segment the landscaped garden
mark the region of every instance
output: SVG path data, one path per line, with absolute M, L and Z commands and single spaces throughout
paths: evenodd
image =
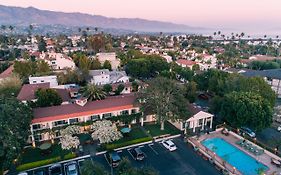
M 43 153 L 41 149 L 37 148 L 31 148 L 33 147 L 27 148 L 25 149 L 21 155 L 18 161 L 18 165 L 17 169 L 18 171 L 22 171 L 28 169 L 36 167 L 41 166 L 52 163 L 58 162 L 58 161 L 70 159 L 76 157 L 76 155 L 70 151 L 68 150 L 63 150 L 61 147 L 61 145 L 55 144 L 53 144 L 50 149 L 49 153 Z
M 180 134 L 181 133 L 179 129 L 178 129 L 170 123 L 169 122 L 165 122 L 165 126 L 164 130 L 161 130 L 160 128 L 160 124 L 150 123 L 146 123 L 144 126 L 145 130 L 153 137 L 164 135 L 171 134 L 169 135 L 173 135 Z

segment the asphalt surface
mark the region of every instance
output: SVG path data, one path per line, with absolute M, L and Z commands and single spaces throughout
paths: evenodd
M 141 168 L 145 166 L 152 167 L 158 171 L 160 175 L 219 175 L 221 174 L 214 166 L 194 152 L 192 148 L 190 147 L 179 138 L 173 139 L 173 141 L 177 145 L 177 150 L 172 152 L 168 151 L 161 143 L 156 142 L 152 144 L 148 145 L 141 146 L 141 150 L 145 153 L 145 159 L 142 161 L 138 161 L 134 160 L 132 156 L 129 152 L 129 149 L 124 149 L 118 152 L 121 157 L 128 157 L 131 162 L 133 166 Z M 104 154 L 100 155 L 91 157 L 92 160 L 101 164 L 110 172 L 111 169 L 104 157 Z M 48 167 L 44 168 L 44 173 L 48 174 Z M 28 175 L 34 175 L 34 171 L 28 171 Z M 62 165 L 63 173 L 65 175 L 64 168 L 65 164 Z
M 159 143 L 155 143 L 152 145 L 145 145 L 140 149 L 145 153 L 146 157 L 143 161 L 138 161 L 134 160 L 128 150 L 123 150 L 118 153 L 121 157 L 128 157 L 134 167 L 141 167 L 145 166 L 152 167 L 157 170 L 158 170 L 160 175 L 216 175 L 221 174 L 214 166 L 195 153 L 189 146 L 180 139 L 175 139 L 173 140 L 176 145 L 178 149 L 173 152 L 168 151 L 163 145 Z M 110 167 L 104 157 L 104 155 L 100 155 L 98 156 L 92 157 L 93 161 L 100 162 L 103 166 L 110 171 Z

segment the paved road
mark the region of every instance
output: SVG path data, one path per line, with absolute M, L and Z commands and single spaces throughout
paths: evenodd
M 199 156 L 185 143 L 180 139 L 173 139 L 178 148 L 175 152 L 170 152 L 159 143 L 154 143 L 152 146 L 146 145 L 140 149 L 147 155 L 146 159 L 143 161 L 135 161 L 131 156 L 127 150 L 123 150 L 118 154 L 122 157 L 128 157 L 131 161 L 134 166 L 139 167 L 147 166 L 152 167 L 159 171 L 161 175 L 217 175 L 221 173 L 213 167 L 208 161 L 206 161 Z M 105 159 L 103 155 L 99 155 L 92 158 L 93 160 L 98 162 L 104 165 L 109 170 L 111 170 Z

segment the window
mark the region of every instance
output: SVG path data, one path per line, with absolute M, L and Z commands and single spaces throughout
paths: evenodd
M 52 64 L 56 64 L 57 63 L 53 61 Z
M 128 115 L 129 113 L 129 111 L 127 110 L 123 110 L 125 111 L 121 111 L 121 115 Z
M 41 80 L 41 83 L 45 82 L 43 81 L 45 80 Z
M 91 118 L 92 121 L 95 121 L 100 119 L 100 115 L 92 115 Z
M 53 122 L 54 127 L 55 126 L 58 126 L 68 124 L 66 120 L 60 120 L 62 121 L 57 121 Z
M 78 118 L 73 118 L 75 119 L 69 119 L 69 124 L 77 123 L 78 122 Z
M 111 117 L 112 115 L 112 113 L 107 113 L 102 115 L 104 119 L 105 118 L 106 119 Z
M 41 141 L 42 139 L 42 135 L 40 134 L 36 135 L 34 137 L 35 142 L 36 141 Z
M 61 135 L 60 131 L 56 131 L 55 133 L 55 137 L 60 137 Z
M 36 83 L 36 81 L 33 81 L 33 83 Z
M 133 114 L 137 113 L 136 110 L 137 109 L 132 109 L 131 112 L 131 114 Z
M 32 129 L 35 130 L 37 130 L 41 128 L 41 125 L 39 124 L 34 124 L 33 126 L 32 124 Z

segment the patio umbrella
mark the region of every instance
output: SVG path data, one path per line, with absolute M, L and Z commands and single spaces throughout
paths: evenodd
M 48 150 L 51 146 L 52 144 L 48 142 L 44 143 L 39 146 L 39 149 L 44 150 Z
M 125 133 L 129 133 L 131 130 L 131 128 L 125 127 L 126 128 L 122 128 L 121 131 L 121 132 L 125 134 Z

